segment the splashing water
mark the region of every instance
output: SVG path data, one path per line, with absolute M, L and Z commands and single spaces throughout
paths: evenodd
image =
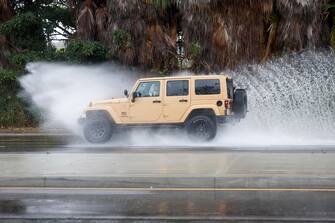
M 46 129 L 53 128 L 65 128 L 77 134 L 81 132 L 80 128 L 77 121 L 84 109 L 90 101 L 108 99 L 114 97 L 123 97 L 123 89 L 131 87 L 137 78 L 135 74 L 129 71 L 125 71 L 117 66 L 110 64 L 104 64 L 97 66 L 83 66 L 53 63 L 47 63 L 42 62 L 38 63 L 29 63 L 26 68 L 30 72 L 19 80 L 24 90 L 23 95 L 27 96 L 31 99 L 33 104 L 41 110 L 44 121 L 41 127 Z
M 263 65 L 255 65 L 241 66 L 235 70 L 225 72 L 233 77 L 238 87 L 247 87 L 249 111 L 246 118 L 237 124 L 220 130 L 216 138 L 210 145 L 220 146 L 226 145 L 293 144 L 335 144 L 335 60 L 332 52 L 325 50 L 316 52 L 312 51 L 287 55 L 270 61 Z M 51 126 L 60 125 L 78 134 L 80 130 L 76 121 L 83 109 L 91 100 L 95 100 L 121 96 L 124 88 L 130 88 L 138 77 L 133 73 L 118 68 L 114 65 L 107 64 L 96 66 L 79 66 L 62 64 L 34 63 L 27 66 L 28 74 L 20 80 L 26 94 L 30 96 L 34 104 L 43 111 L 45 118 L 44 126 Z M 129 144 L 142 145 L 193 145 L 188 141 L 165 132 L 154 136 L 150 135 L 150 143 L 146 139 L 149 134 L 143 133 L 127 138 Z M 116 139 L 116 143 L 121 141 Z
M 271 61 L 263 65 L 240 66 L 237 70 L 228 72 L 233 76 L 237 85 L 248 88 L 248 100 L 249 112 L 245 120 L 243 120 L 231 130 L 230 136 L 237 140 L 236 132 L 241 132 L 239 141 L 254 143 L 261 143 L 265 141 L 276 144 L 307 142 L 323 143 L 335 141 L 335 58 L 333 53 L 328 51 L 314 52 L 308 51 L 303 53 L 287 55 Z

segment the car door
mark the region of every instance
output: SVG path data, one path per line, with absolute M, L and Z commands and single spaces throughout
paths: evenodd
M 162 96 L 162 81 L 158 80 L 153 81 L 144 81 L 139 83 L 136 89 L 137 96 L 134 101 L 130 102 L 130 123 L 143 123 L 147 124 L 156 123 L 160 121 L 160 117 L 162 114 L 163 107 Z
M 166 80 L 165 84 L 166 88 L 164 103 L 164 120 L 167 122 L 173 122 L 177 123 L 181 121 L 181 119 L 190 106 L 190 85 L 190 80 L 186 79 L 181 79 L 179 80 Z

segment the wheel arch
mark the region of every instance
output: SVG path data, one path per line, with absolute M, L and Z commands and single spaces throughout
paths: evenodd
M 215 110 L 213 108 L 209 107 L 207 108 L 194 108 L 190 110 L 184 118 L 184 122 L 186 122 L 191 118 L 197 115 L 204 115 L 209 116 L 214 119 L 216 115 Z
M 98 109 L 94 110 L 86 110 L 85 112 L 86 114 L 86 118 L 89 119 L 104 118 L 109 120 L 113 123 L 115 123 L 115 121 L 112 115 L 108 110 L 102 109 Z

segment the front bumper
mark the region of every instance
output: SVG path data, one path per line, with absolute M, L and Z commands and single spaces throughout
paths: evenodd
M 78 124 L 83 125 L 86 121 L 87 120 L 86 113 L 82 113 L 78 119 L 78 121 L 77 119 Z
M 86 118 L 81 118 L 83 117 L 80 118 L 76 121 L 78 121 L 78 124 L 82 125 L 86 122 Z

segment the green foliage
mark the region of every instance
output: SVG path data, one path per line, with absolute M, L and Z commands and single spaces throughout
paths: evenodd
M 335 25 L 333 25 L 331 33 L 330 42 L 331 45 L 334 50 L 335 48 Z
M 10 64 L 15 66 L 19 66 L 24 67 L 27 63 L 37 61 L 63 61 L 66 59 L 64 54 L 64 50 L 57 50 L 54 48 L 50 48 L 50 47 L 45 50 L 41 52 L 39 51 L 24 51 L 10 55 L 8 59 Z
M 200 56 L 202 52 L 202 50 L 200 44 L 195 42 L 191 42 L 190 46 L 189 47 L 188 55 L 189 59 L 194 60 L 195 60 L 200 57 Z
M 334 24 L 332 30 L 330 34 L 330 44 L 333 48 L 334 50 L 335 48 L 335 22 L 334 20 Z M 335 16 L 334 19 L 335 20 Z
M 326 16 L 326 20 L 329 14 L 330 13 L 334 13 L 335 9 L 335 2 L 334 0 L 330 0 L 330 1 L 322 6 L 322 13 Z
M 154 6 L 156 7 L 164 10 L 165 9 L 169 7 L 170 5 L 171 7 L 172 1 L 170 0 L 149 0 L 149 3 L 156 5 Z
M 81 62 L 92 61 L 105 61 L 108 50 L 105 46 L 97 42 L 83 42 L 71 41 L 67 50 L 57 50 L 49 46 L 50 42 L 55 36 L 67 39 L 72 36 L 75 26 L 75 11 L 82 5 L 82 1 L 75 1 L 75 9 L 67 7 L 66 1 L 62 0 L 40 0 L 36 1 L 18 0 L 14 0 L 10 2 L 14 8 L 15 16 L 9 20 L 0 24 L 0 34 L 5 36 L 13 49 L 9 53 L 5 55 L 6 62 L 5 66 L 10 69 L 0 69 L 0 127 L 13 127 L 34 126 L 37 124 L 35 114 L 29 109 L 29 105 L 21 98 L 17 96 L 21 90 L 18 80 L 18 78 L 23 72 L 24 67 L 27 63 L 35 61 L 63 61 L 68 60 Z
M 329 41 L 332 48 L 335 49 L 335 0 L 328 0 L 322 7 L 322 15 L 323 19 L 327 22 L 328 21 L 331 27 L 330 39 Z
M 118 29 L 113 32 L 113 40 L 116 45 L 120 48 L 124 48 L 131 47 L 131 35 L 126 31 L 122 29 Z
M 17 81 L 17 77 L 21 75 L 22 71 L 18 70 L 0 69 L 0 96 L 1 94 L 0 101 L 0 127 L 13 127 L 32 126 L 37 125 L 33 114 L 29 112 L 27 108 L 27 104 L 21 99 L 17 95 L 20 90 L 20 87 Z
M 23 14 L 29 12 L 31 12 L 42 20 L 46 23 L 51 24 L 54 28 L 57 23 L 61 23 L 65 27 L 75 27 L 75 14 L 71 8 L 67 7 L 66 1 L 62 0 L 40 0 L 36 1 L 18 0 L 12 0 L 15 10 L 17 14 Z M 82 3 L 82 1 L 73 1 L 77 4 L 76 7 L 77 9 Z
M 271 24 L 278 24 L 280 20 L 280 16 L 279 14 L 274 12 L 275 13 L 270 14 L 267 18 L 267 22 L 269 22 Z
M 109 49 L 104 45 L 98 42 L 94 41 L 85 41 L 73 40 L 72 42 L 71 40 L 65 51 L 65 54 L 66 58 L 73 62 L 100 62 L 106 60 L 107 58 L 108 53 Z
M 0 33 L 6 36 L 18 47 L 22 49 L 27 49 L 39 51 L 44 49 L 46 46 L 46 41 L 45 36 L 43 31 L 42 20 L 29 11 L 28 13 L 20 14 L 15 16 L 11 19 L 0 26 Z
M 34 114 L 30 111 L 29 111 L 27 103 L 23 100 L 17 96 L 20 90 L 18 82 L 14 80 L 17 77 L 13 74 L 16 72 L 6 71 L 0 70 L 1 76 L 5 71 L 9 76 L 4 80 L 0 81 L 0 128 L 13 127 L 22 127 L 29 126 L 29 127 L 37 125 L 37 120 Z
M 57 34 L 63 36 L 64 38 L 68 38 L 72 35 L 70 31 L 68 31 L 75 28 L 75 19 L 74 17 L 75 13 L 74 13 L 67 8 L 60 7 L 54 6 L 45 6 L 41 11 L 40 13 L 40 17 L 43 21 L 43 26 L 47 37 L 50 37 L 57 32 Z M 61 30 L 60 32 L 58 31 Z
M 28 63 L 33 61 L 37 61 L 43 59 L 41 58 L 41 54 L 40 52 L 32 51 L 25 51 L 20 53 L 12 54 L 9 58 L 9 60 L 10 64 L 15 65 L 21 65 L 23 66 Z
M 0 83 L 8 81 L 16 81 L 17 76 L 21 73 L 20 72 L 15 70 L 5 69 L 0 68 Z
M 67 26 L 71 27 L 75 27 L 75 20 L 74 15 L 76 15 L 67 8 L 60 7 L 54 6 L 47 6 L 43 8 L 43 11 L 41 11 L 41 18 L 46 19 L 50 22 L 55 24 L 58 23 L 62 23 L 65 27 Z

